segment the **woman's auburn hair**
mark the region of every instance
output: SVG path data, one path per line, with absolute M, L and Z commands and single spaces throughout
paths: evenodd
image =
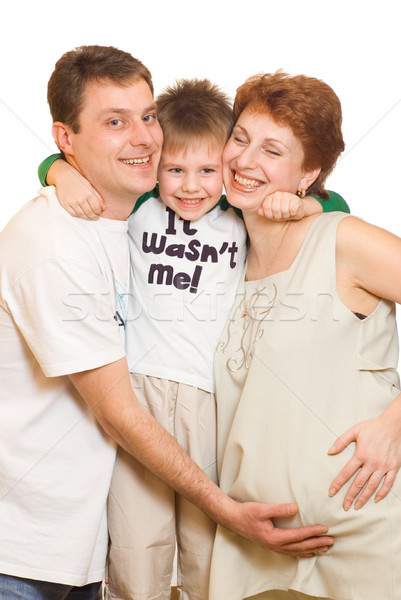
M 278 124 L 290 127 L 297 139 L 301 142 L 304 153 L 304 168 L 308 170 L 320 168 L 320 174 L 307 192 L 319 195 L 322 199 L 328 199 L 328 194 L 324 186 L 327 176 L 332 172 L 339 156 L 345 148 L 341 130 L 342 120 L 341 103 L 331 87 L 321 80 L 303 75 L 291 76 L 281 71 L 271 74 L 260 74 L 250 77 L 237 90 L 234 105 L 234 116 L 237 121 L 242 112 L 247 108 L 255 112 L 268 113 Z

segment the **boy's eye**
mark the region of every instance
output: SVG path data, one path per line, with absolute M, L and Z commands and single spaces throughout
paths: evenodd
M 169 171 L 169 172 L 179 174 L 183 173 L 183 170 L 182 169 L 177 167 L 178 168 L 171 168 Z
M 215 172 L 216 171 L 212 168 L 205 168 L 200 171 L 204 174 L 210 174 Z

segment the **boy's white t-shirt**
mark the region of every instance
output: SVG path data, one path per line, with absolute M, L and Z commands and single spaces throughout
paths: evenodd
M 213 392 L 213 359 L 218 340 L 229 315 L 244 268 L 246 253 L 246 234 L 243 222 L 223 198 L 219 204 L 197 221 L 191 222 L 182 220 L 157 197 L 149 197 L 129 219 L 129 240 L 133 278 L 133 287 L 127 322 L 127 338 L 126 342 L 127 358 L 130 371 L 180 382 Z
M 40 196 L 22 208 L 0 235 L 0 418 L 1 426 L 0 447 L 0 572 L 15 576 L 79 586 L 103 579 L 108 537 L 105 506 L 115 457 L 115 444 L 107 437 L 66 375 L 102 366 L 124 357 L 123 319 L 129 282 L 129 258 L 127 238 L 127 222 L 104 220 L 90 222 L 71 217 L 59 206 L 53 187 L 40 191 Z

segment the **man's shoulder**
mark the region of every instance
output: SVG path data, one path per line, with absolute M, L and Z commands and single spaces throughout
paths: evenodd
M 39 190 L 38 196 L 23 206 L 19 212 L 12 218 L 0 234 L 0 264 L 7 264 L 9 270 L 13 268 L 15 275 L 48 260 L 64 258 L 68 260 L 75 260 L 85 263 L 97 262 L 97 252 L 102 246 L 101 236 L 99 236 L 100 224 L 70 216 L 58 203 L 54 187 L 47 187 Z
M 41 240 L 49 234 L 49 226 L 50 216 L 48 210 L 48 200 L 45 194 L 41 194 L 42 190 L 39 190 L 38 196 L 26 203 L 10 220 L 0 234 L 0 244 L 5 245 L 18 246 L 23 242 L 25 246 L 35 239 Z
M 37 248 L 42 248 L 47 241 L 59 239 L 63 231 L 69 230 L 73 231 L 77 229 L 79 219 L 73 218 L 59 206 L 54 186 L 39 189 L 37 196 L 23 206 L 18 213 L 13 216 L 1 233 L 0 238 L 2 243 L 15 246 L 23 242 L 28 248 L 31 243 L 32 245 L 29 251 L 33 251 Z M 81 224 L 79 228 L 84 227 Z

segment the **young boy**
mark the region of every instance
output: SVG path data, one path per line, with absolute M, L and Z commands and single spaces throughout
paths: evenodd
M 131 265 L 133 277 L 129 319 L 125 322 L 127 359 L 135 392 L 145 408 L 170 432 L 213 481 L 217 482 L 216 461 L 216 415 L 213 388 L 213 357 L 221 331 L 229 314 L 243 270 L 246 256 L 246 233 L 241 219 L 222 196 L 222 152 L 233 125 L 231 102 L 221 90 L 207 80 L 182 80 L 159 96 L 157 100 L 159 118 L 164 132 L 164 144 L 158 174 L 159 186 L 139 199 L 129 220 Z M 215 526 L 205 515 L 144 468 L 123 450 L 119 449 L 109 496 L 109 598 L 152 600 L 168 600 L 176 545 L 181 596 L 187 600 L 207 600 L 209 569 Z M 57 183 L 59 196 L 70 198 L 62 204 L 73 214 L 92 216 L 103 203 L 91 190 L 87 203 L 87 181 L 83 193 L 80 176 L 60 160 L 49 171 L 48 183 Z M 281 194 L 274 199 L 290 209 L 301 208 L 302 200 L 289 194 Z M 346 209 L 346 204 L 335 196 L 324 205 L 326 210 Z M 317 212 L 320 206 L 314 199 L 305 199 L 310 212 Z M 80 207 L 76 205 L 76 194 L 85 200 Z M 60 192 L 63 183 L 69 189 Z M 50 166 L 45 160 L 44 171 Z

